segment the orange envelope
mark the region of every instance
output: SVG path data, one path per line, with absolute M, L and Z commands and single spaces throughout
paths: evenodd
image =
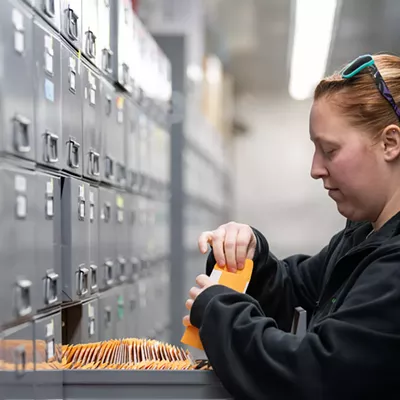
M 235 272 L 228 272 L 226 267 L 221 268 L 216 264 L 210 276 L 210 278 L 217 283 L 228 287 L 238 292 L 245 293 L 252 276 L 253 268 L 253 261 L 249 259 L 246 259 L 244 268 Z M 199 334 L 198 329 L 190 324 L 186 329 L 182 337 L 181 342 L 184 344 L 203 350 L 203 346 Z

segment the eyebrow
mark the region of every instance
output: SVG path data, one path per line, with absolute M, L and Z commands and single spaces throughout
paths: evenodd
M 314 138 L 314 140 L 310 135 L 310 140 L 315 143 L 321 143 L 329 145 L 338 145 L 338 142 L 331 140 L 319 137 Z

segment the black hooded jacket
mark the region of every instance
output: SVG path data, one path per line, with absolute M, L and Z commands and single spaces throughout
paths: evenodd
M 241 294 L 221 285 L 212 286 L 201 293 L 193 304 L 190 318 L 192 324 L 200 329 L 200 335 L 206 353 L 215 371 L 225 388 L 237 399 L 296 399 L 325 400 L 398 398 L 400 394 L 400 212 L 386 223 L 380 230 L 369 235 L 372 230 L 371 223 L 347 223 L 346 228 L 334 236 L 326 247 L 315 256 L 296 255 L 279 261 L 269 250 L 268 243 L 262 234 L 254 229 L 257 241 L 253 275 L 246 294 Z M 307 333 L 302 339 L 290 333 L 294 309 L 298 306 L 304 307 L 309 317 Z M 215 261 L 211 252 L 207 261 L 207 275 L 211 274 Z

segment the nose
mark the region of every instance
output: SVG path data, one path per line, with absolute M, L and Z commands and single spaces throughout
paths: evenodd
M 319 156 L 317 152 L 315 152 L 313 158 L 311 169 L 311 177 L 314 179 L 320 179 L 325 177 L 328 176 L 328 172 L 324 164 L 321 156 Z

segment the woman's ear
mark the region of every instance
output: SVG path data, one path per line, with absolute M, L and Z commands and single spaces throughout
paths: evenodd
M 384 153 L 384 157 L 386 161 L 392 161 L 397 159 L 400 155 L 400 127 L 393 124 L 386 127 L 383 131 L 381 137 Z

